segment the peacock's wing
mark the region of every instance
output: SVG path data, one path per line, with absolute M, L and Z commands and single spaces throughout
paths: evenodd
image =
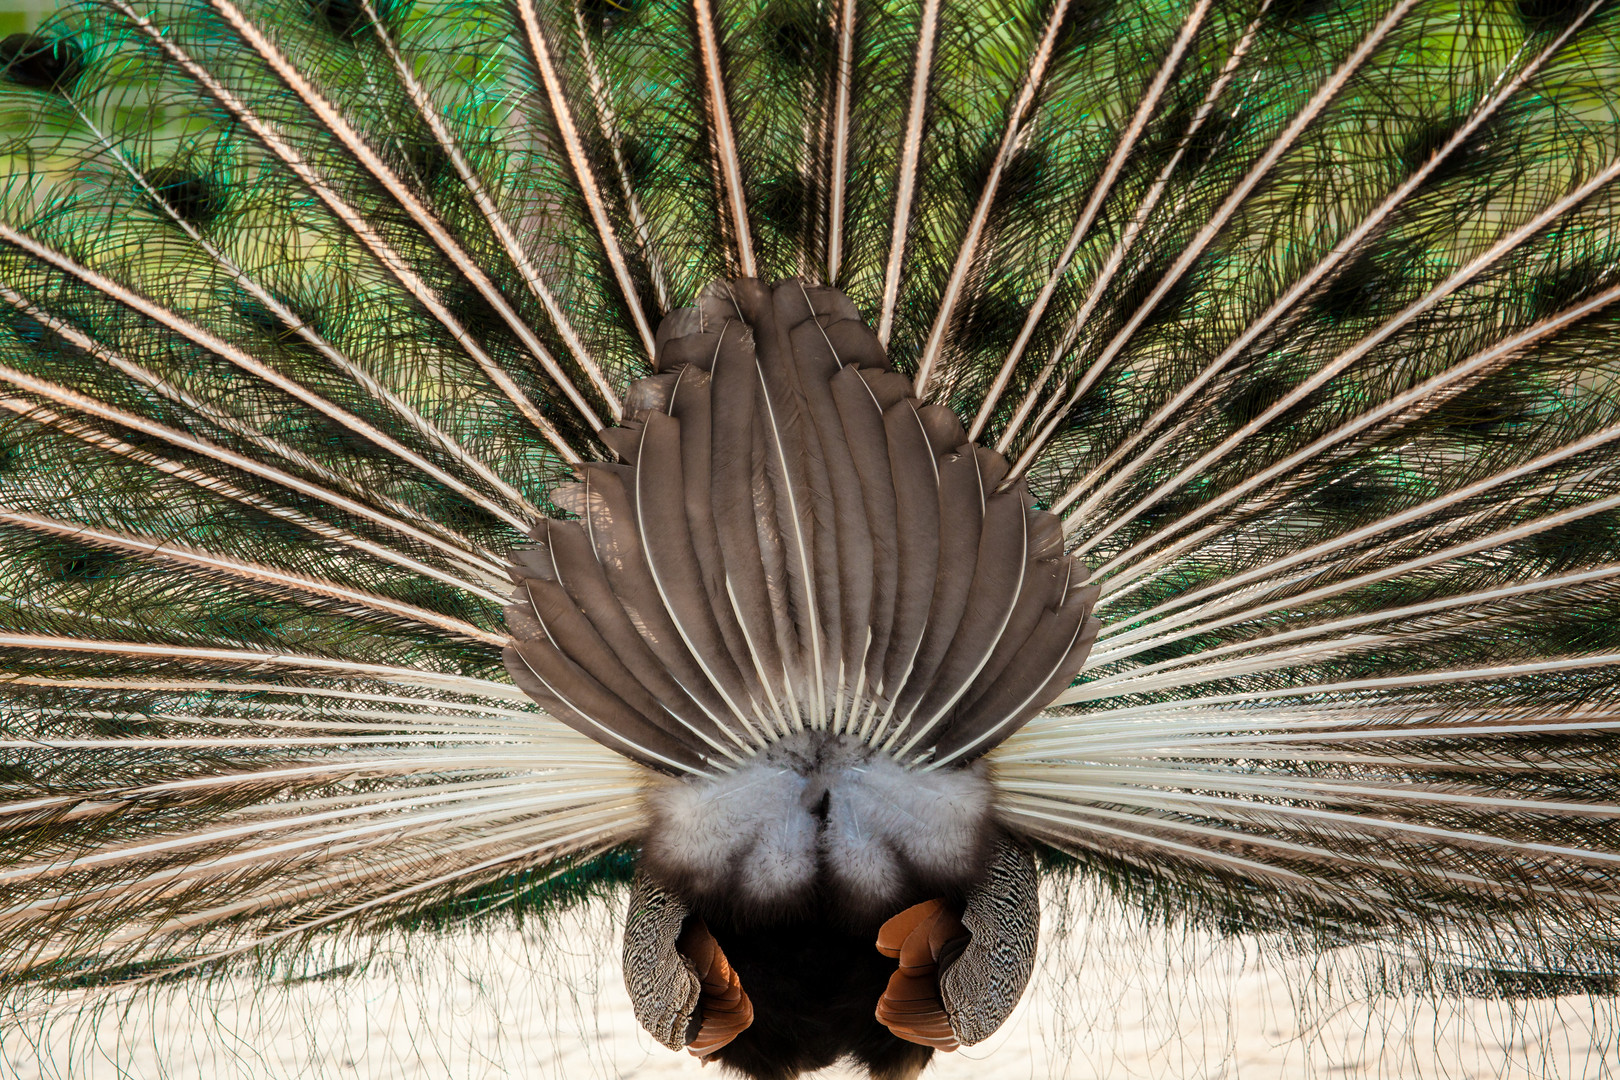
M 195 961 L 320 926 L 386 918 L 617 845 L 634 833 L 639 769 L 527 705 L 499 666 L 505 551 L 524 540 L 573 462 L 610 455 L 594 433 L 625 416 L 628 381 L 648 372 L 658 320 L 718 276 L 804 277 L 844 288 L 923 398 L 950 404 L 975 438 L 1005 453 L 1101 583 L 1104 631 L 1083 681 L 994 753 L 1007 823 L 1188 909 L 1256 924 L 1299 923 L 1329 942 L 1393 921 L 1468 961 L 1605 971 L 1614 900 L 1616 406 L 1610 301 L 1620 296 L 1613 215 L 1620 135 L 1612 100 L 1620 34 L 1607 4 L 1527 0 L 1475 9 L 1424 0 L 985 3 L 430 3 L 99 0 L 0 48 L 12 155 L 0 220 L 5 645 L 4 971 Z

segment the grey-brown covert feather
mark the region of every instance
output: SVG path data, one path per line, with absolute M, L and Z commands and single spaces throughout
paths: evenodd
M 945 752 L 971 760 L 1007 736 L 1078 670 L 1097 631 L 1083 567 L 1061 553 L 1055 518 L 1032 508 L 1021 480 L 1002 486 L 1008 467 L 1000 455 L 967 442 L 960 422 L 944 407 L 919 403 L 842 293 L 789 280 L 772 287 L 747 279 L 718 284 L 693 309 L 672 314 L 658 332 L 657 374 L 632 386 L 625 425 L 604 435 L 623 463 L 581 465 L 580 480 L 553 495 L 580 523 L 544 522 L 533 534 L 552 558 L 516 557 L 508 664 L 518 684 L 579 730 L 661 771 L 712 773 L 787 734 L 810 729 L 850 734 L 920 767 Z

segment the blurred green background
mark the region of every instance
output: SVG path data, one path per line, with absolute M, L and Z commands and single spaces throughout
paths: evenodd
M 60 0 L 0 0 L 0 37 L 16 32 L 33 29 L 49 14 L 60 6 Z

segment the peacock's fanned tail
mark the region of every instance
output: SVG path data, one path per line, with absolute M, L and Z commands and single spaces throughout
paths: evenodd
M 926 772 L 977 759 L 1007 738 L 1073 681 L 1101 627 L 1089 614 L 1099 590 L 1064 549 L 1057 516 L 1031 508 L 1022 480 L 1008 480 L 1006 459 L 970 442 L 951 410 L 912 398 L 912 381 L 889 367 L 876 337 L 842 293 L 789 279 L 769 289 L 754 278 L 720 282 L 659 326 L 654 375 L 631 383 L 624 424 L 601 433 L 623 464 L 593 463 L 551 496 L 579 520 L 546 522 L 535 530 L 536 547 L 514 553 L 517 590 L 506 617 L 514 642 L 504 656 L 514 682 L 572 728 L 658 771 L 714 779 L 808 731 Z
M 0 981 L 16 987 L 66 974 L 145 979 L 321 930 L 384 924 L 476 890 L 505 894 L 636 838 L 648 770 L 535 706 L 503 666 L 508 552 L 581 506 L 549 494 L 629 452 L 608 430 L 639 421 L 631 386 L 654 373 L 658 325 L 720 279 L 790 280 L 842 289 L 914 399 L 943 406 L 1061 528 L 1068 556 L 1089 569 L 1102 628 L 1079 680 L 987 755 L 1000 822 L 1176 913 L 1340 943 L 1374 931 L 1427 959 L 1472 970 L 1610 976 L 1620 964 L 1620 356 L 1617 352 L 1620 17 L 1605 0 L 1243 0 L 1237 1 L 511 0 L 86 0 L 37 32 L 0 40 L 0 125 L 8 132 L 0 220 Z

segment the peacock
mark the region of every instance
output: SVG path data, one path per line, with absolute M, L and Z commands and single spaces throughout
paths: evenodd
M 625 991 L 652 1038 L 744 1077 L 783 1080 L 841 1061 L 883 1080 L 914 1080 L 935 1054 L 982 1042 L 1008 1019 L 1039 960 L 1042 891 L 1099 886 L 1145 918 L 1280 941 L 1303 957 L 1375 944 L 1422 993 L 1613 994 L 1620 985 L 1620 148 L 1620 12 L 1603 0 L 81 0 L 34 30 L 0 39 L 0 535 L 0 994 L 17 1016 L 68 986 L 81 999 L 396 927 L 424 936 L 452 918 L 604 884 L 621 908 Z

